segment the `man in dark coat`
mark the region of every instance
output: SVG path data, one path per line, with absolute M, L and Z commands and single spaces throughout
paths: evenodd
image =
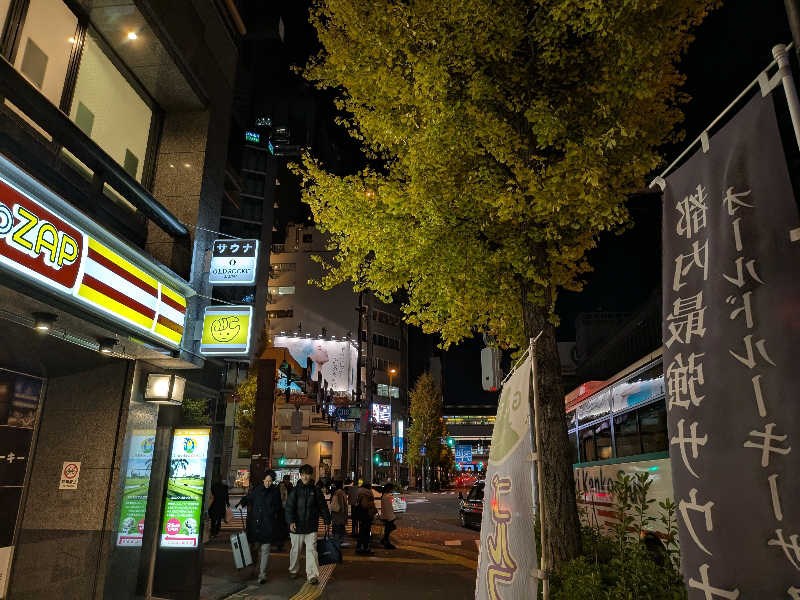
M 299 556 L 304 544 L 306 548 L 306 573 L 308 582 L 315 586 L 318 582 L 319 570 L 316 541 L 319 518 L 322 517 L 327 529 L 331 520 L 330 512 L 326 501 L 320 489 L 315 486 L 312 478 L 313 472 L 311 465 L 305 464 L 300 468 L 300 480 L 288 496 L 285 509 L 287 522 L 289 526 L 291 542 L 290 563 L 289 569 L 291 578 L 296 578 L 299 570 Z
M 270 551 L 271 542 L 278 541 L 280 529 L 278 520 L 281 510 L 281 502 L 280 493 L 274 482 L 276 475 L 274 471 L 268 469 L 262 484 L 257 484 L 236 506 L 248 506 L 247 525 L 247 535 L 249 543 L 258 543 L 260 547 L 260 558 L 258 579 L 260 584 L 266 583 L 266 572 Z
M 225 517 L 227 510 L 230 506 L 229 495 L 229 488 L 223 481 L 217 481 L 211 484 L 211 491 L 213 499 L 209 508 L 208 512 L 211 522 L 211 529 L 210 533 L 212 538 L 217 536 L 221 527 L 221 522 Z

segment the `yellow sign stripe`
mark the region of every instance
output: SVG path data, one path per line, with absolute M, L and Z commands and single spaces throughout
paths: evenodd
M 159 322 L 155 324 L 154 332 L 159 335 L 168 339 L 176 343 L 180 343 L 182 335 L 179 333 L 160 324 Z
M 163 284 L 161 284 L 161 291 L 162 295 L 166 296 L 179 304 L 184 307 L 186 307 L 186 302 L 185 298 L 176 292 L 172 290 Z
M 151 328 L 154 320 L 150 318 L 87 286 L 82 284 L 78 292 L 79 295 L 96 305 L 104 308 L 121 317 L 137 324 L 147 329 Z
M 148 284 L 156 288 L 158 287 L 158 281 L 154 278 L 143 271 L 97 241 L 89 236 L 89 247 L 96 251 L 107 259 L 126 271 L 127 271 Z

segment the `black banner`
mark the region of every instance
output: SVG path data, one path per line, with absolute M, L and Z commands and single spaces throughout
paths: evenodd
M 800 397 L 797 374 L 800 364 L 800 242 L 793 242 L 790 231 L 798 227 L 798 216 L 771 97 L 758 94 L 712 138 L 706 152 L 701 149 L 667 180 L 663 209 L 664 365 L 668 404 L 668 424 L 683 573 L 691 600 L 736 599 L 800 599 Z

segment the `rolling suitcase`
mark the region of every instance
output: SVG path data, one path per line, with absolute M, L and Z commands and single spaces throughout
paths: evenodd
M 243 530 L 230 536 L 233 551 L 233 555 L 236 568 L 239 569 L 252 565 L 253 561 L 250 550 L 249 544 L 245 530 L 245 526 L 241 511 L 240 509 L 239 514 L 242 521 Z

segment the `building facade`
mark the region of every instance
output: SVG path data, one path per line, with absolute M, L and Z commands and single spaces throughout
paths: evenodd
M 198 473 L 183 473 L 196 482 L 198 506 L 208 491 L 221 441 L 211 427 L 224 413 L 220 398 L 224 364 L 199 352 L 202 316 L 212 294 L 206 271 L 212 243 L 219 229 L 234 79 L 242 24 L 231 5 L 202 0 L 192 2 L 8 0 L 0 4 L 0 196 L 0 319 L 5 334 L 0 356 L 0 570 L 0 597 L 59 598 L 132 598 L 151 582 L 157 592 L 197 597 L 200 577 L 192 578 L 201 555 L 202 517 L 181 524 L 179 535 L 187 547 L 177 564 L 161 549 L 172 541 L 163 536 L 162 521 L 174 439 L 203 457 Z M 180 436 L 179 429 L 198 425 L 205 434 Z M 186 576 L 169 575 L 175 564 L 183 565 Z

